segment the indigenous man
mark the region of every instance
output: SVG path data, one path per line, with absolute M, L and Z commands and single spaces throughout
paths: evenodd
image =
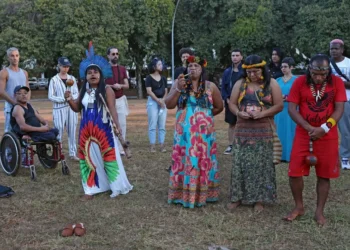
M 346 89 L 347 102 L 345 102 L 344 107 L 344 112 L 342 117 L 339 121 L 338 125 L 341 136 L 340 153 L 342 160 L 342 168 L 345 169 L 350 170 L 350 161 L 349 163 L 350 157 L 350 59 L 343 56 L 344 48 L 344 42 L 339 39 L 335 39 L 330 42 L 330 49 L 331 61 L 332 73 L 342 78 Z
M 238 49 L 234 49 L 231 54 L 232 65 L 224 71 L 222 81 L 221 91 L 222 99 L 224 100 L 225 108 L 225 122 L 228 123 L 228 138 L 229 144 L 224 153 L 228 155 L 232 153 L 233 133 L 234 128 L 237 121 L 237 117 L 231 112 L 228 106 L 229 102 L 229 99 L 231 95 L 232 89 L 236 81 L 240 79 L 243 76 L 242 63 L 241 64 L 243 57 L 241 51 Z
M 67 57 L 60 57 L 58 60 L 58 68 L 59 72 L 50 80 L 48 95 L 48 99 L 53 102 L 53 118 L 54 126 L 59 130 L 59 134 L 57 139 L 62 143 L 63 135 L 65 127 L 66 128 L 68 136 L 69 155 L 71 160 L 75 161 L 79 161 L 79 158 L 75 155 L 77 154 L 76 137 L 76 128 L 78 121 L 78 115 L 72 110 L 64 97 L 64 94 L 68 88 L 70 90 L 74 99 L 77 99 L 79 95 L 77 84 L 74 76 L 68 74 L 71 64 Z
M 339 177 L 338 132 L 336 125 L 343 113 L 344 105 L 346 98 L 344 84 L 340 78 L 331 74 L 330 61 L 326 55 L 318 54 L 311 58 L 307 74 L 296 79 L 291 89 L 288 99 L 289 105 L 288 110 L 291 117 L 297 124 L 296 133 L 291 154 L 291 159 L 289 167 L 289 173 L 291 189 L 295 203 L 295 207 L 284 219 L 292 222 L 295 218 L 304 214 L 304 207 L 302 194 L 303 190 L 303 176 L 308 176 L 310 171 L 310 166 L 314 164 L 317 177 L 317 206 L 314 218 L 319 225 L 324 225 L 326 221 L 324 214 L 324 209 L 330 187 L 330 179 Z M 316 163 L 310 156 L 312 151 L 317 158 Z
M 14 90 L 16 86 L 27 86 L 29 89 L 28 76 L 27 72 L 19 67 L 19 63 L 20 57 L 18 49 L 14 47 L 7 49 L 7 55 L 10 66 L 0 71 L 0 97 L 5 99 L 4 113 L 5 115 L 5 132 L 11 131 L 11 127 L 10 123 L 11 117 L 11 111 L 13 106 L 16 102 L 15 98 L 12 98 Z M 27 94 L 27 100 L 30 100 L 30 93 Z
M 118 120 L 120 125 L 122 136 L 125 141 L 126 137 L 126 116 L 128 116 L 129 112 L 127 99 L 124 93 L 124 89 L 129 89 L 129 83 L 127 74 L 126 70 L 124 66 L 118 64 L 119 56 L 118 48 L 113 47 L 107 48 L 107 56 L 112 67 L 113 77 L 105 80 L 106 84 L 111 86 L 114 91 L 115 95 L 115 103 L 118 116 Z M 118 139 L 118 145 L 119 151 L 121 155 L 125 155 L 124 150 Z

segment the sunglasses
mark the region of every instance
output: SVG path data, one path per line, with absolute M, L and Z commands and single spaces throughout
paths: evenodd
M 117 52 L 115 53 L 111 53 L 112 56 L 119 55 L 119 53 Z

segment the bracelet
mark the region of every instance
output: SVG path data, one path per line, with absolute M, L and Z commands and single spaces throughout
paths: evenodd
M 335 126 L 336 124 L 336 120 L 333 118 L 329 118 L 326 123 L 326 125 L 329 129 Z
M 322 124 L 320 127 L 326 132 L 324 133 L 328 133 L 330 130 L 330 129 L 327 125 L 327 123 Z
M 175 90 L 180 93 L 182 93 L 182 92 L 177 86 Z

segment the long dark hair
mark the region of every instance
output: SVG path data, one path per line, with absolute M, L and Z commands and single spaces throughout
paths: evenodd
M 264 86 L 264 90 L 266 90 L 269 88 L 271 79 L 270 73 L 268 68 L 267 65 L 265 65 L 261 67 L 257 67 L 262 69 L 263 82 Z M 250 55 L 245 59 L 244 64 L 244 65 L 248 66 L 251 65 L 258 64 L 263 62 L 263 60 L 260 56 L 256 55 Z M 247 73 L 246 69 L 243 69 L 243 77 L 245 78 L 248 76 Z
M 324 61 L 328 61 L 327 62 L 329 69 L 329 70 L 326 81 L 332 85 L 332 79 L 331 75 L 332 73 L 332 69 L 330 66 L 330 60 L 328 56 L 324 54 L 315 54 L 310 60 L 309 65 L 307 68 L 306 74 L 307 84 L 309 84 L 309 85 L 313 83 L 310 70 L 310 65 L 311 67 L 313 63 L 316 63 L 318 65 L 322 65 Z
M 85 71 L 85 80 L 87 75 L 88 70 L 92 69 L 97 70 L 100 74 L 100 80 L 97 88 L 95 93 L 96 103 L 98 108 L 100 108 L 103 104 L 101 100 L 100 99 L 99 94 L 101 93 L 104 99 L 106 100 L 106 86 L 102 71 L 98 65 L 92 64 L 88 66 Z M 86 79 L 86 81 L 82 86 L 80 93 L 79 102 L 80 106 L 82 106 L 82 100 L 87 90 L 87 87 L 90 88 L 90 86 Z

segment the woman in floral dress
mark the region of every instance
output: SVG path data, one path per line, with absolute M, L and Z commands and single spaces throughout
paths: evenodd
M 172 158 L 172 164 L 170 175 L 168 198 L 168 203 L 178 203 L 190 208 L 199 207 L 204 205 L 208 202 L 213 202 L 218 200 L 219 190 L 219 170 L 216 155 L 216 136 L 214 128 L 214 116 L 220 113 L 223 109 L 223 104 L 220 92 L 214 83 L 203 80 L 203 68 L 207 65 L 206 61 L 195 56 L 190 56 L 187 61 L 189 76 L 188 78 L 181 74 L 174 84 L 165 102 L 168 109 L 173 109 L 177 106 L 176 120 Z
M 275 168 L 273 162 L 273 135 L 272 126 L 274 126 L 273 120 L 273 116 L 283 109 L 283 103 L 281 91 L 279 86 L 275 80 L 271 78 L 265 63 L 258 55 L 252 55 L 247 57 L 242 67 L 244 70 L 244 78 L 238 81 L 235 85 L 232 92 L 229 105 L 230 111 L 237 115 L 238 120 L 234 131 L 233 160 L 230 197 L 232 202 L 227 207 L 232 210 L 241 204 L 253 204 L 256 211 L 262 211 L 264 203 L 273 203 L 276 199 L 276 181 Z

